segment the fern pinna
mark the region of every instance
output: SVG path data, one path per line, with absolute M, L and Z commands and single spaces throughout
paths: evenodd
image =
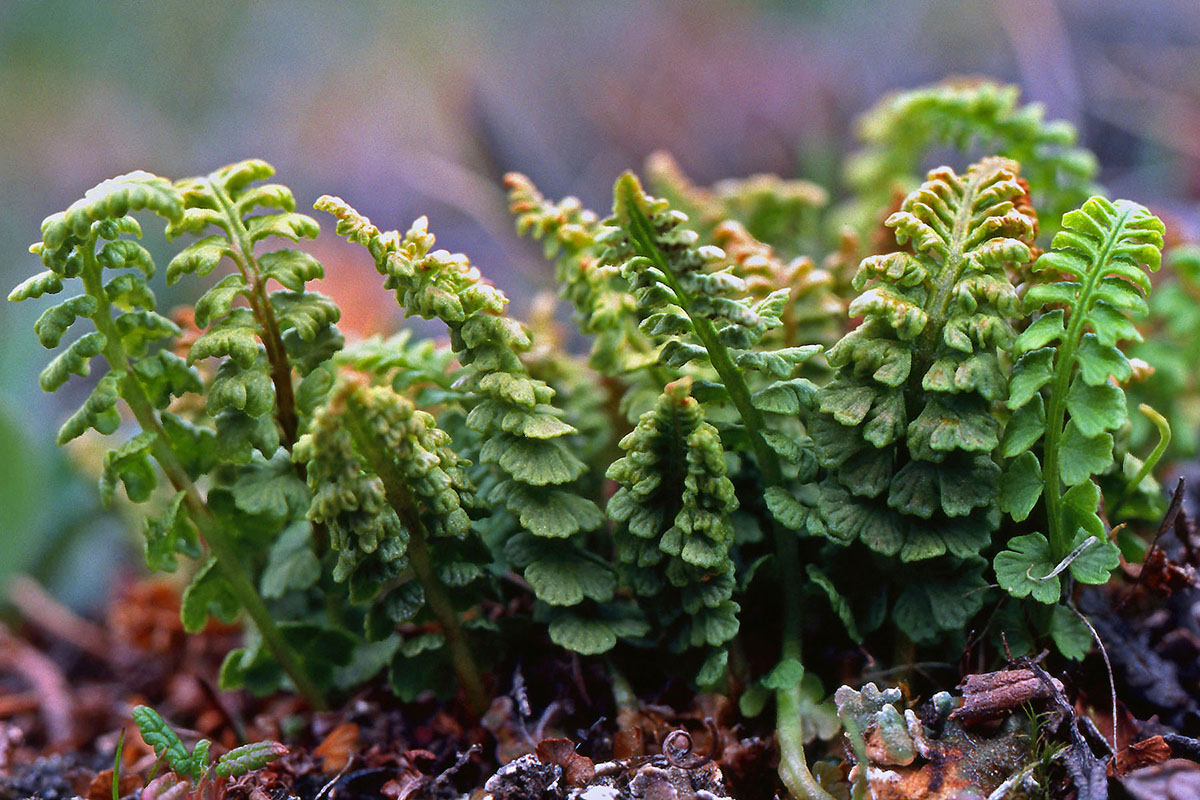
M 946 555 L 961 560 L 960 576 L 974 574 L 977 587 L 982 587 L 980 554 L 1000 521 L 994 500 L 1000 471 L 991 455 L 999 441 L 999 425 L 992 412 L 1007 398 L 1007 381 L 999 355 L 1011 346 L 1019 303 L 1007 273 L 1029 259 L 1036 221 L 1017 204 L 1024 194 L 1012 161 L 986 158 L 960 177 L 947 168 L 936 170 L 888 221 L 901 245 L 911 242 L 913 249 L 865 259 L 854 280 L 861 293 L 850 305 L 850 314 L 864 319 L 827 353 L 836 374 L 817 394 L 819 408 L 810 425 L 826 475 L 820 489 L 818 530 L 841 544 L 859 541 L 875 552 L 913 562 Z M 925 614 L 902 611 L 913 604 L 928 606 L 946 600 L 927 583 L 908 586 L 898 602 L 897 620 L 913 639 L 928 639 L 938 631 Z M 970 582 L 956 581 L 966 591 Z
M 999 583 L 1014 596 L 1030 596 L 1047 603 L 1058 602 L 1062 591 L 1059 575 L 1065 571 L 1083 583 L 1104 583 L 1118 563 L 1117 547 L 1109 541 L 1100 512 L 1100 490 L 1093 477 L 1111 469 L 1115 445 L 1112 434 L 1128 422 L 1125 393 L 1120 385 L 1133 375 L 1130 362 L 1118 344 L 1141 338 L 1130 317 L 1145 315 L 1150 282 L 1144 268 L 1156 270 L 1160 265 L 1164 225 L 1139 204 L 1093 197 L 1080 208 L 1065 215 L 1051 251 L 1040 256 L 1033 268 L 1041 280 L 1029 288 L 1024 299 L 1025 310 L 1042 314 L 1017 338 L 1009 408 L 1014 412 L 1005 432 L 1000 454 L 1011 459 L 1001 485 L 1000 506 L 1017 521 L 1025 520 L 1043 498 L 1045 534 L 1037 532 L 1014 537 L 994 561 Z M 1041 460 L 1032 448 L 1041 443 Z

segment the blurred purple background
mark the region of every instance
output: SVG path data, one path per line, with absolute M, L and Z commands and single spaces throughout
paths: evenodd
M 249 156 L 266 158 L 305 206 L 324 192 L 342 195 L 384 227 L 402 227 L 425 212 L 444 247 L 466 251 L 522 312 L 552 277 L 536 246 L 515 237 L 498 181 L 505 170 L 523 170 L 551 197 L 571 193 L 603 212 L 614 177 L 658 148 L 669 148 L 692 177 L 702 182 L 760 171 L 807 177 L 837 188 L 839 157 L 853 148 L 852 118 L 885 93 L 957 75 L 983 75 L 1021 84 L 1025 99 L 1045 103 L 1048 117 L 1071 120 L 1104 165 L 1100 180 L 1118 193 L 1147 203 L 1185 229 L 1194 225 L 1200 184 L 1200 2 L 1157 0 L 1153 4 L 1096 0 L 898 0 L 894 2 L 433 2 L 25 2 L 0 0 L 0 284 L 7 289 L 38 268 L 24 248 L 37 236 L 39 222 L 105 177 L 140 167 L 178 179 Z M 43 306 L 4 304 L 0 327 L 0 573 L 33 569 L 76 604 L 92 596 L 117 564 L 126 526 L 97 509 L 94 489 L 52 445 L 54 431 L 84 388 L 51 398 L 38 390 L 35 376 L 49 358 L 29 329 Z M 326 237 L 317 246 L 352 329 L 391 329 L 400 323 L 392 301 L 361 254 Z M 192 284 L 159 293 L 164 307 L 187 301 Z M 148 237 L 153 251 L 165 254 L 160 238 Z

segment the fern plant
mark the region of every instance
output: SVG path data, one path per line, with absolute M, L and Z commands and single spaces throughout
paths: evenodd
M 1012 389 L 1007 405 L 1015 412 L 1005 432 L 1001 455 L 1012 459 L 1001 484 L 1000 506 L 1018 522 L 1027 519 L 1040 499 L 1044 504 L 1045 531 L 1015 536 L 996 558 L 996 574 L 1002 586 L 1014 596 L 1030 595 L 1043 602 L 1056 603 L 1061 595 L 1060 575 L 1065 571 L 1083 583 L 1104 583 L 1118 563 L 1117 547 L 1109 541 L 1100 512 L 1100 489 L 1092 477 L 1108 470 L 1113 462 L 1113 435 L 1128 419 L 1125 394 L 1119 384 L 1132 377 L 1132 366 L 1117 344 L 1140 337 L 1129 316 L 1147 313 L 1144 296 L 1151 288 L 1144 268 L 1155 270 L 1160 265 L 1164 225 L 1137 203 L 1092 197 L 1079 209 L 1065 215 L 1051 251 L 1040 256 L 1033 269 L 1047 279 L 1030 287 L 1023 300 L 1027 311 L 1043 311 L 1016 341 Z M 1031 449 L 1041 442 L 1043 459 Z
M 485 499 L 509 511 L 490 520 L 488 535 L 515 567 L 520 568 L 539 600 L 546 604 L 551 638 L 559 644 L 585 654 L 609 650 L 619 635 L 636 635 L 643 626 L 615 601 L 615 576 L 611 567 L 589 553 L 584 543 L 587 534 L 601 526 L 605 517 L 592 500 L 572 492 L 571 486 L 587 469 L 567 445 L 575 429 L 561 419 L 550 385 L 531 377 L 519 356 L 533 344 L 523 326 L 501 315 L 508 298 L 484 281 L 464 256 L 433 249 L 435 240 L 422 217 L 404 234 L 382 232 L 340 199 L 326 196 L 316 206 L 337 216 L 339 233 L 368 249 L 404 311 L 447 324 L 456 358 L 468 369 L 459 382 L 469 408 L 465 424 L 482 438 L 478 459 L 499 469 Z
M 607 475 L 620 486 L 607 505 L 608 515 L 618 525 L 615 534 L 618 561 L 628 568 L 620 583 L 633 587 L 640 596 L 653 598 L 649 605 L 655 629 L 670 633 L 674 651 L 694 647 L 721 648 L 737 634 L 739 605 L 732 600 L 735 584 L 734 566 L 729 554 L 734 536 L 729 514 L 738 506 L 734 486 L 727 476 L 724 449 L 716 429 L 704 420 L 703 409 L 691 394 L 692 380 L 686 377 L 668 384 L 656 405 L 620 443 L 627 454 L 613 463 Z M 723 650 L 715 650 L 698 680 L 703 685 L 720 679 L 727 656 Z
M 344 201 L 324 195 L 315 207 L 334 216 L 338 234 L 363 247 L 405 313 L 441 322 L 449 344 L 398 336 L 347 343 L 337 329 L 338 307 L 306 286 L 324 272 L 314 257 L 290 246 L 266 252 L 266 241 L 312 239 L 320 230 L 259 160 L 176 182 L 139 172 L 104 182 L 45 224 L 35 251 L 47 269 L 14 289 L 11 300 L 37 299 L 80 277 L 84 292 L 48 310 L 34 327 L 42 344 L 56 348 L 79 319 L 93 326 L 47 366 L 42 386 L 53 391 L 101 357 L 106 369 L 59 434 L 64 444 L 90 430 L 123 437 L 104 459 L 100 492 L 146 504 L 146 560 L 151 569 L 190 572 L 182 613 L 187 630 L 247 613 L 246 642 L 224 661 L 221 684 L 266 693 L 291 684 L 316 704 L 385 673 L 400 699 L 458 692 L 475 713 L 489 706 L 489 663 L 510 658 L 510 623 L 612 667 L 648 648 L 672 653 L 671 672 L 701 688 L 737 690 L 740 711 L 754 717 L 774 698 L 783 784 L 799 800 L 831 797 L 807 766 L 804 743 L 837 727 L 822 681 L 835 677 L 820 663 L 805 665 L 802 636 L 845 647 L 951 647 L 987 601 L 1029 597 L 1044 602 L 1036 616 L 1064 655 L 1082 657 L 1089 647 L 1063 581 L 1104 582 L 1117 562 L 1110 522 L 1140 523 L 1154 508 L 1152 469 L 1166 448 L 1166 420 L 1156 450 L 1130 429 L 1124 385 L 1147 372 L 1119 347 L 1134 340 L 1163 243 L 1163 225 L 1139 204 L 1087 196 L 1095 166 L 1069 129 L 1018 103 L 1015 89 L 961 82 L 894 96 L 865 119 L 867 149 L 850 161 L 850 205 L 830 209 L 819 186 L 761 176 L 697 188 L 663 155 L 650 165 L 657 198 L 630 172 L 615 181 L 611 214 L 592 213 L 573 197 L 551 202 L 521 174 L 505 178 L 518 231 L 540 240 L 591 350 L 586 359 L 568 353 L 545 305 L 527 326 L 507 315 L 507 298 L 464 256 L 439 249 L 424 217 L 403 232 L 382 230 Z M 169 261 L 166 280 L 210 279 L 183 325 L 156 311 L 151 255 L 134 240 L 141 210 L 165 219 L 167 235 L 198 237 Z M 972 166 L 914 176 L 933 145 L 988 151 Z M 179 775 L 195 781 L 208 760 L 160 735 Z M 1037 236 L 1050 229 L 1052 251 L 1039 255 Z M 845 221 L 855 227 L 827 252 Z M 863 245 L 869 228 L 888 234 Z
M 132 710 L 132 716 L 144 741 L 154 752 L 158 760 L 167 764 L 171 771 L 149 783 L 142 793 L 145 797 L 168 798 L 193 797 L 200 798 L 223 797 L 226 778 L 241 776 L 264 767 L 288 753 L 288 748 L 278 742 L 266 740 L 243 745 L 227 751 L 214 761 L 210 755 L 211 742 L 206 739 L 199 740 L 190 752 L 179 736 L 154 709 L 140 704 Z
M 960 176 L 948 169 L 936 170 L 888 221 L 901 245 L 911 242 L 913 249 L 864 259 L 853 285 L 862 291 L 848 312 L 863 321 L 829 351 L 828 358 L 837 373 L 818 393 L 811 428 L 825 472 L 818 503 L 819 521 L 806 517 L 806 525 L 841 543 L 861 542 L 873 551 L 908 562 L 943 557 L 954 559 L 952 592 L 931 581 L 901 588 L 895 615 L 903 631 L 918 641 L 935 636 L 940 621 L 954 625 L 962 619 L 947 610 L 964 602 L 978 610 L 984 561 L 980 558 L 999 522 L 994 500 L 1000 471 L 991 454 L 999 444 L 1000 426 L 993 413 L 1009 392 L 1002 359 L 1013 343 L 1018 300 L 1008 274 L 1029 259 L 1036 221 L 1015 203 L 1024 194 L 1012 161 L 988 158 Z
M 100 494 L 107 501 L 120 483 L 133 503 L 149 500 L 158 483 L 157 463 L 173 493 L 161 513 L 145 522 L 147 563 L 153 568 L 174 569 L 177 554 L 195 557 L 210 553 L 184 597 L 184 628 L 199 631 L 210 611 L 230 620 L 244 608 L 264 643 L 300 691 L 320 705 L 321 692 L 262 600 L 243 559 L 255 546 L 243 537 L 245 517 L 260 511 L 247 492 L 221 487 L 203 494 L 196 483 L 228 462 L 259 470 L 272 469 L 266 460 L 251 465 L 250 441 L 269 457 L 280 440 L 272 420 L 265 426 L 254 423 L 253 412 L 268 413 L 270 386 L 244 377 L 264 361 L 257 330 L 244 314 L 231 314 L 229 305 L 243 284 L 226 291 L 210 291 L 203 315 L 233 319 L 197 340 L 186 361 L 161 343 L 181 335 L 180 327 L 155 311 L 155 297 L 148 284 L 156 269 L 150 253 L 134 240 L 142 231 L 132 212 L 150 210 L 167 221 L 169 233 L 193 231 L 213 222 L 233 230 L 230 214 L 209 209 L 203 192 L 183 190 L 161 177 L 138 171 L 99 184 L 65 211 L 47 218 L 33 251 L 48 269 L 19 285 L 9 299 L 24 300 L 62 291 L 65 280 L 79 278 L 84 292 L 47 310 L 35 326 L 40 342 L 48 348 L 58 347 L 67 329 L 84 318 L 95 328 L 70 344 L 45 369 L 40 380 L 45 391 L 58 390 L 72 374 L 88 377 L 94 357 L 102 357 L 107 368 L 82 406 L 59 430 L 60 445 L 92 429 L 108 436 L 122 425 L 117 403 L 123 399 L 139 431 L 105 455 Z M 173 399 L 207 388 L 194 360 L 223 354 L 230 358 L 209 380 L 210 414 L 234 407 L 240 414 L 236 426 L 219 428 L 221 436 L 170 411 Z M 172 262 L 169 278 L 193 269 L 210 271 L 228 250 L 217 252 L 209 239 L 204 249 L 194 245 Z M 248 162 L 217 173 L 209 181 L 239 195 L 250 181 L 270 173 L 263 162 Z M 289 195 L 276 191 L 241 198 L 243 213 L 263 203 L 278 206 L 290 203 Z M 254 241 L 278 231 L 295 232 L 263 223 Z

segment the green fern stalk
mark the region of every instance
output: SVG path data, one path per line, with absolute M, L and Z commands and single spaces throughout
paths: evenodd
M 1030 595 L 1045 603 L 1057 603 L 1062 591 L 1061 571 L 1084 583 L 1104 583 L 1118 563 L 1118 553 L 1099 514 L 1101 491 L 1093 477 L 1110 469 L 1114 459 L 1113 434 L 1128 423 L 1127 400 L 1120 384 L 1132 378 L 1133 366 L 1117 344 L 1141 338 L 1130 317 L 1145 315 L 1151 283 L 1145 271 L 1160 267 L 1164 225 L 1139 203 L 1094 197 L 1062 218 L 1062 228 L 1053 240 L 1053 250 L 1042 255 L 1032 269 L 1041 280 L 1030 287 L 1023 301 L 1027 312 L 1044 312 L 1017 338 L 1009 408 L 1014 412 L 1001 443 L 1001 455 L 1011 459 L 1000 485 L 1000 507 L 1016 521 L 1025 520 L 1044 497 L 1047 536 L 1037 532 L 1014 537 L 994 561 L 999 584 L 1016 597 Z M 1040 442 L 1045 468 L 1032 448 Z
M 1129 262 L 1134 258 L 1144 259 L 1152 270 L 1159 267 L 1164 225 L 1141 205 L 1119 200 L 1113 204 L 1102 198 L 1093 198 L 1079 211 L 1066 215 L 1063 220 L 1063 231 L 1054 243 L 1055 251 L 1044 255 L 1035 266 L 1036 271 L 1060 271 L 1083 281 L 1074 299 L 1070 321 L 1058 348 L 1055 371 L 1048 397 L 1045 451 L 1047 522 L 1052 554 L 1058 558 L 1065 557 L 1070 550 L 1075 531 L 1065 531 L 1062 514 L 1062 487 L 1058 479 L 1069 387 L 1076 368 L 1077 352 L 1094 305 L 1098 300 L 1108 306 L 1121 288 L 1110 283 L 1100 291 L 1103 279 L 1114 272 L 1148 294 L 1151 285 L 1139 268 Z M 1047 297 L 1035 289 L 1026 298 L 1030 305 L 1045 297 L 1052 302 L 1059 293 Z M 1144 312 L 1143 304 L 1132 300 L 1128 306 Z M 1102 238 L 1096 236 L 1095 222 L 1104 226 Z M 1088 263 L 1084 259 L 1091 260 L 1081 275 L 1078 267 Z

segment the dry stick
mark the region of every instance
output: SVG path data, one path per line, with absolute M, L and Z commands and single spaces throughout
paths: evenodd
M 1115 692 L 1115 682 L 1111 663 L 1105 647 L 1098 633 L 1088 618 L 1072 605 L 1067 605 L 1089 629 L 1099 648 L 1106 666 L 1110 690 L 1112 722 L 1112 750 L 1114 754 L 1118 751 L 1117 738 L 1117 700 Z
M 20 575 L 12 578 L 9 585 L 8 598 L 22 616 L 31 623 L 57 638 L 67 641 L 88 654 L 102 660 L 107 660 L 111 654 L 109 638 L 103 628 L 81 617 L 47 593 L 38 582 L 28 576 Z
M 1173 494 L 1167 511 L 1151 543 L 1146 552 L 1145 561 L 1157 547 L 1159 541 L 1168 529 L 1172 528 L 1182 508 L 1186 486 L 1185 478 L 1180 476 Z M 1140 569 L 1132 588 L 1118 605 L 1116 610 L 1120 611 L 1129 601 L 1133 597 L 1141 583 L 1145 570 L 1144 562 L 1141 570 Z
M 30 691 L 21 693 L 15 693 L 0 695 L 0 719 L 5 719 L 12 716 L 34 712 L 40 708 L 41 700 L 38 691 Z M 4 734 L 0 733 L 0 738 Z
M 0 666 L 4 666 L 25 676 L 36 692 L 47 737 L 53 747 L 66 746 L 74 737 L 74 725 L 71 713 L 74 705 L 69 685 L 64 675 L 53 661 L 24 641 L 14 636 L 0 622 Z

